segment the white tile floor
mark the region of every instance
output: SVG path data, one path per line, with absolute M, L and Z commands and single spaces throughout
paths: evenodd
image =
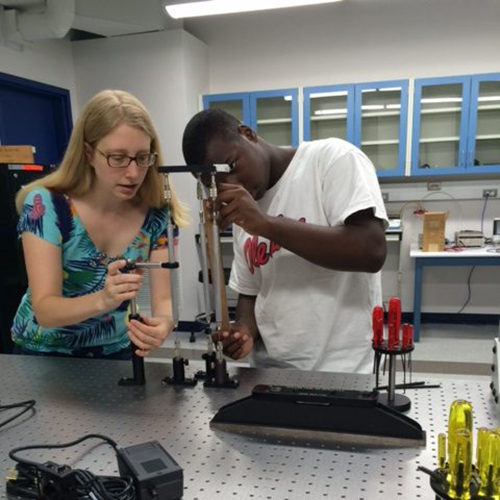
M 492 355 L 493 339 L 499 335 L 499 325 L 460 325 L 438 324 L 423 324 L 420 342 L 416 344 L 413 360 L 426 361 L 460 362 L 469 363 L 491 363 Z

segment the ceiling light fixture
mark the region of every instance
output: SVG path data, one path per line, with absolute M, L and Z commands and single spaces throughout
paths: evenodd
M 207 0 L 188 3 L 183 3 L 164 6 L 167 12 L 174 19 L 195 17 L 255 11 L 304 6 L 337 2 L 343 0 Z

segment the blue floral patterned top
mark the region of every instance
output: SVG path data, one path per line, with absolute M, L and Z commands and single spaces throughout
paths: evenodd
M 167 246 L 167 209 L 150 209 L 139 233 L 121 256 L 109 257 L 98 250 L 88 235 L 70 200 L 63 195 L 52 192 L 44 188 L 38 188 L 31 191 L 26 198 L 18 224 L 18 234 L 29 232 L 56 246 L 61 248 L 63 273 L 62 296 L 68 298 L 79 297 L 100 290 L 104 287 L 108 262 L 122 258 L 143 261 L 149 260 L 150 251 Z M 130 345 L 126 326 L 128 301 L 124 302 L 115 310 L 96 317 L 90 318 L 77 324 L 54 328 L 45 328 L 38 324 L 33 311 L 29 287 L 21 301 L 14 320 L 11 332 L 14 343 L 19 346 L 31 350 L 45 352 L 57 352 L 67 354 L 86 348 L 100 347 L 104 355 L 112 354 Z M 176 237 L 178 233 L 177 227 L 175 233 Z

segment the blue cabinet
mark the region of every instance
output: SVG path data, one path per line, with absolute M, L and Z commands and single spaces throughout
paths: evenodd
M 203 97 L 203 109 L 214 108 L 221 108 L 231 113 L 244 123 L 248 125 L 267 141 L 278 146 L 291 147 L 297 147 L 299 142 L 298 93 L 298 89 L 281 89 L 279 90 L 209 95 Z
M 413 176 L 491 173 L 500 172 L 500 74 L 480 75 L 415 80 L 411 172 Z
M 228 112 L 244 123 L 250 126 L 251 122 L 250 117 L 250 98 L 248 93 L 227 93 L 225 94 L 209 95 L 203 96 L 203 109 L 216 108 L 221 108 Z
M 487 75 L 479 75 L 471 77 L 471 92 L 468 136 L 467 159 L 467 168 L 469 173 L 477 173 L 500 172 L 500 74 L 489 74 Z
M 379 177 L 403 176 L 405 168 L 408 102 L 408 80 L 398 80 L 394 81 L 363 83 L 363 84 L 310 87 L 304 89 L 304 140 L 314 140 L 329 137 L 336 137 L 344 139 L 354 144 L 365 152 L 375 166 Z
M 354 143 L 354 85 L 335 85 L 333 86 L 307 87 L 304 90 L 304 128 L 303 136 L 306 141 L 336 137 Z
M 355 105 L 354 144 L 366 153 L 376 168 L 378 177 L 386 177 L 403 176 L 405 171 L 408 103 L 408 80 L 403 80 L 358 84 L 355 88 Z

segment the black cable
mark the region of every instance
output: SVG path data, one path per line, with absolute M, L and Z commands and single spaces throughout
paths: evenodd
M 69 443 L 62 444 L 48 445 L 32 445 L 14 448 L 9 453 L 9 457 L 13 460 L 19 463 L 26 465 L 30 465 L 36 467 L 40 465 L 39 463 L 17 457 L 16 453 L 22 451 L 38 449 L 57 449 L 70 447 L 92 438 L 100 439 L 106 442 L 112 446 L 116 451 L 118 447 L 117 443 L 109 437 L 99 434 L 90 434 Z
M 476 266 L 473 266 L 470 271 L 467 282 L 468 291 L 468 295 L 466 301 L 457 313 L 458 314 L 459 314 L 463 311 L 470 301 L 471 297 L 471 278 Z M 481 233 L 483 233 L 484 223 L 484 219 L 487 203 L 488 203 L 489 195 L 487 195 L 486 194 L 481 217 Z
M 90 434 L 69 443 L 61 444 L 32 445 L 15 448 L 9 452 L 9 457 L 17 463 L 16 467 L 17 477 L 8 477 L 7 492 L 21 497 L 48 500 L 66 498 L 60 494 L 65 494 L 64 487 L 58 484 L 58 476 L 66 478 L 73 476 L 75 483 L 75 492 L 77 500 L 132 500 L 136 498 L 132 477 L 119 477 L 97 476 L 87 470 L 73 469 L 67 466 L 60 466 L 51 462 L 38 463 L 18 456 L 18 452 L 39 449 L 58 449 L 74 446 L 92 438 L 103 440 L 114 448 L 115 452 L 119 450 L 117 443 L 109 437 L 99 434 Z
M 28 400 L 8 405 L 4 405 L 0 406 L 0 411 L 23 407 L 24 409 L 15 415 L 11 417 L 0 423 L 0 428 L 6 425 L 19 417 L 30 410 L 35 406 L 36 402 L 35 400 Z
M 468 304 L 471 298 L 471 277 L 474 271 L 476 266 L 473 266 L 470 271 L 467 282 L 468 291 L 468 295 L 466 301 L 457 313 L 458 314 L 460 314 L 465 308 Z

